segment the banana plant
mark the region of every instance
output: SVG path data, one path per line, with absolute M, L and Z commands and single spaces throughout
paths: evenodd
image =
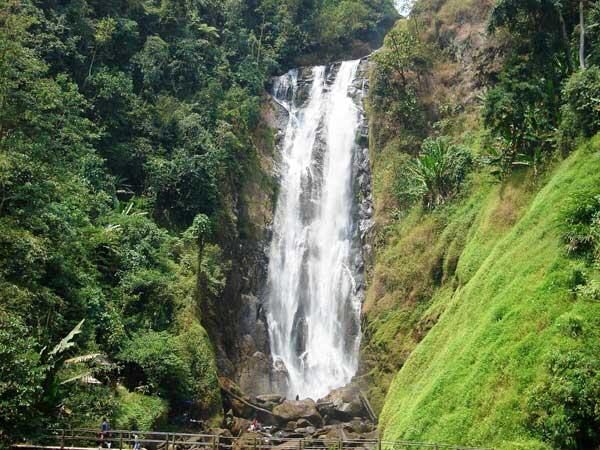
M 62 382 L 59 375 L 64 368 L 79 366 L 93 362 L 99 362 L 103 364 L 108 364 L 105 359 L 103 354 L 99 353 L 91 353 L 69 358 L 69 351 L 73 349 L 76 345 L 75 339 L 82 331 L 85 319 L 83 319 L 57 344 L 50 351 L 46 346 L 41 350 L 40 356 L 46 368 L 46 376 L 43 385 L 43 394 L 42 403 L 48 411 L 52 409 L 58 402 L 60 386 L 76 382 L 88 385 L 103 384 L 94 377 L 92 371 L 87 368 L 78 374 Z
M 409 166 L 409 170 L 423 197 L 424 205 L 429 208 L 434 208 L 445 203 L 447 199 L 453 196 L 458 189 L 471 163 L 471 157 L 468 151 L 454 144 L 447 138 L 427 139 L 423 145 L 422 151 L 419 157 L 415 158 Z

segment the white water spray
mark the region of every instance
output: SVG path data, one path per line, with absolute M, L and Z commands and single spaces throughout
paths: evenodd
M 275 216 L 269 262 L 267 312 L 271 349 L 274 358 L 285 363 L 289 376 L 289 395 L 317 399 L 350 382 L 357 370 L 360 339 L 360 315 L 361 301 L 356 288 L 353 258 L 353 209 L 354 203 L 352 168 L 360 112 L 349 93 L 360 61 L 342 62 L 332 85 L 328 86 L 325 66 L 312 69 L 312 80 L 307 100 L 300 106 L 298 72 L 293 70 L 276 81 L 273 94 L 277 101 L 289 111 L 289 118 L 282 150 L 282 180 Z

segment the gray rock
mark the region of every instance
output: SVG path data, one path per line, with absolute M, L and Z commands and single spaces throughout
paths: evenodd
M 321 426 L 322 422 L 322 418 L 318 410 L 315 402 L 308 398 L 307 400 L 293 401 L 288 400 L 277 406 L 273 410 L 273 414 L 281 424 L 285 424 L 291 421 L 297 421 L 300 419 L 304 419 L 314 426 Z
M 216 428 L 212 428 L 208 430 L 208 434 L 215 436 L 232 437 L 232 433 L 228 429 Z
M 280 359 L 276 359 L 273 364 L 271 375 L 271 392 L 277 393 L 282 395 L 288 391 L 289 385 L 289 374 L 284 362 Z
M 271 364 L 268 356 L 261 352 L 256 352 L 251 356 L 247 357 L 240 362 L 239 377 L 239 385 L 242 391 L 259 394 L 269 393 L 271 390 L 271 384 L 270 380 L 271 372 Z
M 285 399 L 282 395 L 276 394 L 267 394 L 263 395 L 257 395 L 256 399 L 258 403 L 274 403 L 278 404 L 282 403 Z
M 308 436 L 312 436 L 315 432 L 316 434 L 316 428 L 312 426 L 307 426 L 309 427 L 299 428 L 295 429 L 295 432 L 305 437 Z
M 249 448 L 253 448 L 258 441 L 259 443 L 263 436 L 257 432 L 249 432 L 247 431 L 242 433 L 238 440 L 233 441 L 233 447 L 232 445 L 233 450 L 244 450 Z
M 328 396 L 319 400 L 317 406 L 320 413 L 327 416 L 332 419 L 342 421 L 350 421 L 356 417 L 367 417 L 368 413 L 365 408 L 360 398 L 360 391 L 355 385 L 349 385 L 332 391 Z
M 304 419 L 299 419 L 296 424 L 296 427 L 299 428 L 305 428 L 311 426 L 311 424 L 308 420 Z
M 343 424 L 345 430 L 350 431 L 356 433 L 363 434 L 372 432 L 374 429 L 374 425 L 370 421 L 360 418 L 356 418 L 351 421 Z

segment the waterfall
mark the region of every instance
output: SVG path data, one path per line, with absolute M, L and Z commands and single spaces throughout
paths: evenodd
M 395 0 L 394 3 L 397 10 L 401 15 L 407 17 L 410 13 L 412 9 L 414 1 L 412 0 Z
M 359 61 L 342 62 L 335 76 L 324 66 L 314 67 L 307 86 L 301 86 L 297 69 L 275 80 L 273 96 L 288 112 L 289 117 L 281 150 L 281 185 L 275 213 L 269 263 L 266 306 L 271 350 L 276 366 L 284 364 L 288 373 L 288 396 L 317 399 L 350 382 L 357 370 L 360 339 L 360 317 L 361 299 L 357 286 L 357 247 L 354 243 L 356 227 L 354 216 L 355 198 L 353 187 L 353 166 L 360 112 L 351 95 Z

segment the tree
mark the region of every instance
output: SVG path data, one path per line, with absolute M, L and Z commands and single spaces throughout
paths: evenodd
M 207 310 L 207 289 L 205 275 L 202 269 L 205 247 L 212 231 L 212 225 L 210 219 L 204 214 L 199 214 L 194 219 L 192 226 L 186 231 L 185 235 L 188 239 L 192 239 L 196 241 L 198 250 L 197 265 L 197 279 L 196 290 L 197 302 L 200 307 L 200 310 L 205 311 Z
M 386 35 L 384 47 L 373 56 L 374 61 L 376 62 L 372 77 L 373 82 L 370 90 L 373 107 L 386 111 L 386 116 L 389 121 L 404 129 L 409 130 L 417 136 L 421 136 L 425 133 L 427 128 L 424 109 L 419 99 L 418 93 L 423 87 L 423 80 L 427 75 L 431 67 L 431 59 L 428 47 L 420 42 L 414 31 L 406 21 L 400 23 Z
M 558 349 L 549 356 L 547 363 L 547 376 L 530 390 L 527 407 L 530 428 L 556 448 L 572 450 L 591 448 L 596 448 L 600 442 L 600 403 L 600 370 L 599 355 L 596 346 L 589 340 L 586 347 L 580 344 L 570 350 Z M 570 321 L 569 325 L 575 338 L 581 339 L 582 329 L 582 320 L 577 317 L 569 317 Z
M 388 71 L 396 77 L 400 79 L 402 89 L 406 89 L 408 85 L 408 79 L 409 75 L 413 74 L 417 76 L 419 83 L 423 72 L 429 67 L 430 63 L 424 47 L 413 32 L 401 26 L 398 26 L 389 32 L 385 39 L 385 45 L 384 49 L 377 53 L 375 57 L 377 63 L 384 71 Z
M 29 330 L 18 317 L 4 310 L 0 310 L 0 411 L 0 447 L 9 446 L 11 440 L 35 429 L 35 422 L 38 418 L 35 408 L 42 392 L 45 368 L 42 362 L 34 339 Z
M 149 36 L 146 41 L 142 50 L 134 56 L 133 60 L 139 69 L 141 73 L 143 85 L 147 88 L 155 92 L 159 91 L 163 88 L 162 84 L 165 78 L 165 74 L 169 60 L 169 51 L 168 44 L 158 36 Z
M 94 44 L 88 71 L 88 78 L 92 76 L 92 72 L 95 61 L 98 54 L 110 41 L 116 29 L 117 22 L 112 17 L 108 17 L 99 20 L 96 25 L 94 34 L 95 44 Z
M 571 71 L 573 70 L 569 34 L 565 13 L 566 8 L 564 3 L 558 0 L 498 0 L 491 12 L 487 30 L 492 33 L 501 28 L 505 28 L 512 34 L 519 53 L 527 52 L 536 58 L 535 64 L 545 64 L 550 56 L 556 53 L 558 49 L 562 47 L 562 57 Z M 560 33 L 555 32 L 560 29 Z
M 547 158 L 548 153 L 553 150 L 555 140 L 563 150 L 571 144 L 573 129 L 566 123 L 574 121 L 573 111 L 562 107 L 562 84 L 575 70 L 572 58 L 571 36 L 579 24 L 579 67 L 585 70 L 585 41 L 584 2 L 576 0 L 524 0 L 498 0 L 491 13 L 489 23 L 489 32 L 504 30 L 514 50 L 505 63 L 499 81 L 487 92 L 483 120 L 496 139 L 496 148 L 491 151 L 489 160 L 499 165 L 501 176 L 505 176 L 515 164 L 532 166 L 537 169 L 540 162 Z

